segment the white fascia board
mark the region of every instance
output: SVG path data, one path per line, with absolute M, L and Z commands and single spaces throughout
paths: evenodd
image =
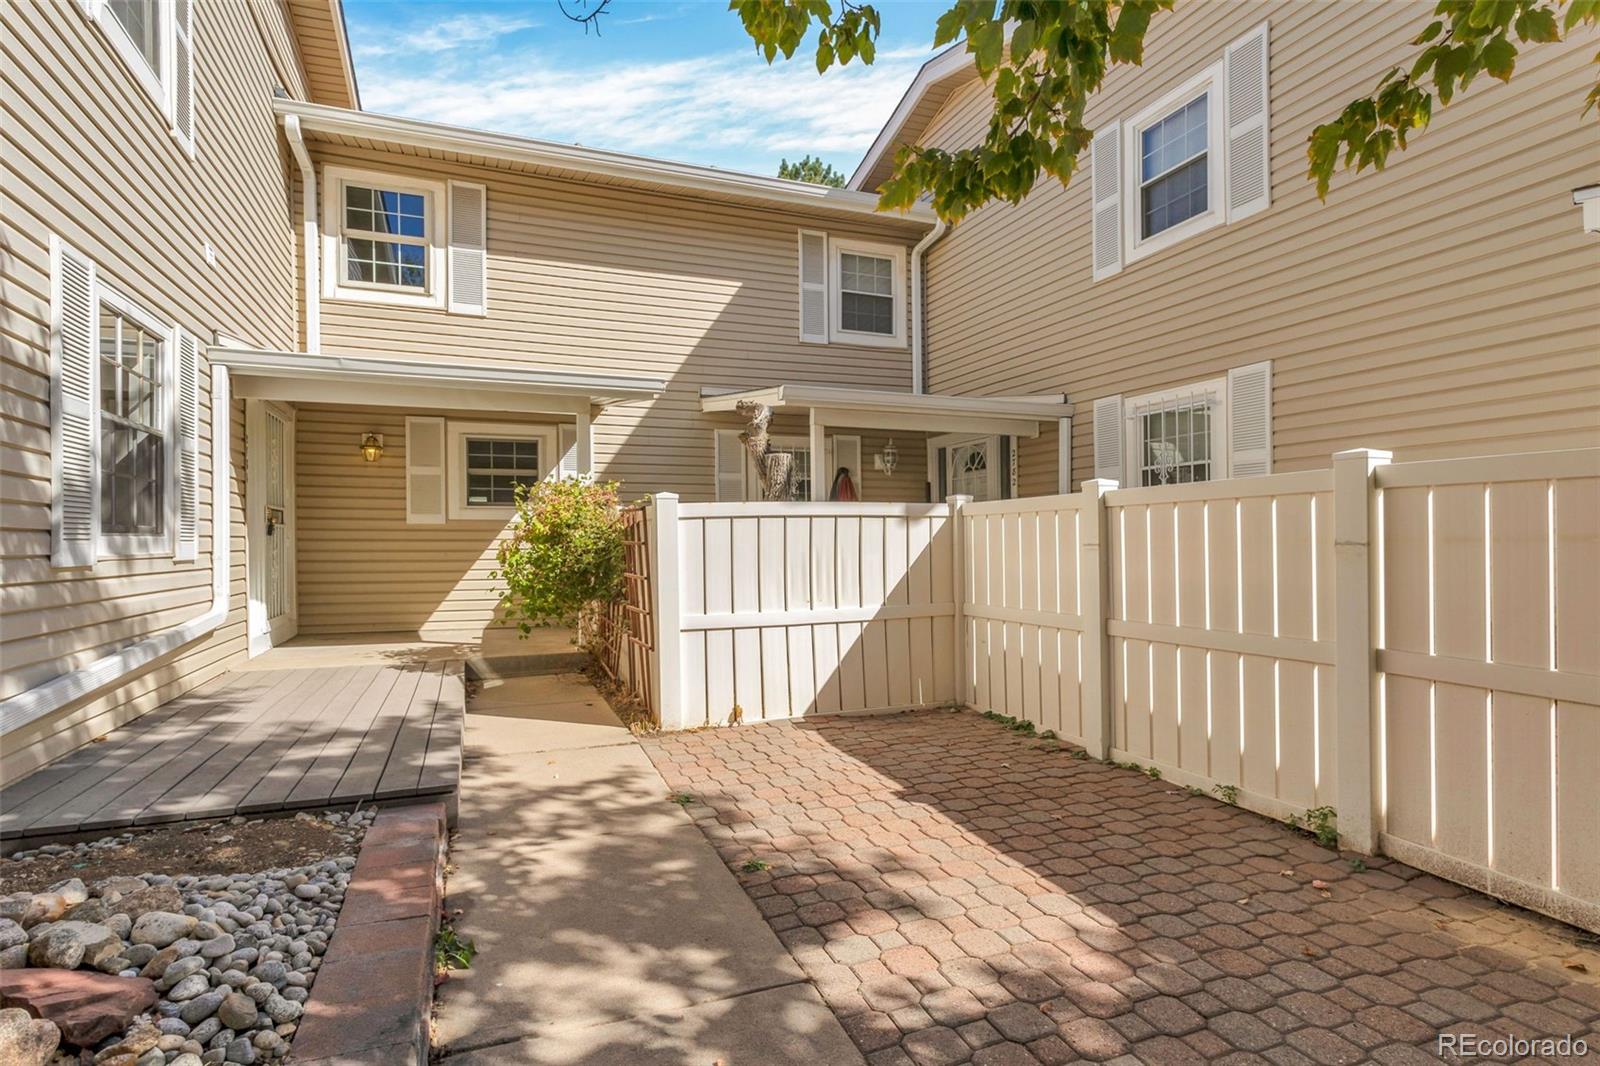
M 297 115 L 304 130 L 566 169 L 615 178 L 663 184 L 695 192 L 753 197 L 779 205 L 893 220 L 906 220 L 932 226 L 937 219 L 930 208 L 919 205 L 898 213 L 880 212 L 874 194 L 591 148 L 550 142 L 469 128 L 276 98 L 272 104 L 279 119 Z
M 846 185 L 847 189 L 862 191 L 861 184 L 885 154 L 891 150 L 902 128 L 925 94 L 937 83 L 971 65 L 974 61 L 963 39 L 950 46 L 938 55 L 925 62 L 906 91 L 896 108 L 852 174 Z
M 291 378 L 312 381 L 477 388 L 517 389 L 550 394 L 585 396 L 597 402 L 619 402 L 654 398 L 665 391 L 666 383 L 663 379 L 631 378 L 457 364 L 442 366 L 397 359 L 230 348 L 213 351 L 213 360 L 229 367 L 239 376 Z
M 735 391 L 702 389 L 701 407 L 704 412 L 733 411 L 740 401 L 753 400 L 778 408 L 793 406 L 844 411 L 946 415 L 1026 420 L 1069 417 L 1073 409 L 1062 394 L 1015 396 L 955 396 L 797 384 L 785 384 L 763 388 Z

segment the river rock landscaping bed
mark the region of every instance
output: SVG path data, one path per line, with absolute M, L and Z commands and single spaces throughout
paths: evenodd
M 345 897 L 360 841 L 375 813 L 369 810 L 264 821 L 239 818 L 203 825 L 124 834 L 78 845 L 46 845 L 0 862 L 0 953 L 0 1065 L 91 1063 L 101 1066 L 191 1066 L 266 1063 L 286 1056 Z M 120 872 L 139 862 L 181 858 L 185 862 L 135 874 Z M 262 838 L 229 856 L 227 845 L 241 839 Z M 282 846 L 262 846 L 271 837 Z

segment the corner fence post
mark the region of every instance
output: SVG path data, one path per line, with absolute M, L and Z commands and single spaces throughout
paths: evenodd
M 679 499 L 676 493 L 662 492 L 654 495 L 647 509 L 647 532 L 650 546 L 651 572 L 655 585 L 654 637 L 655 651 L 652 661 L 650 682 L 662 730 L 682 729 L 688 725 L 683 719 L 681 632 L 682 607 L 679 514 Z
M 1335 583 L 1335 636 L 1337 824 L 1342 847 L 1367 854 L 1374 853 L 1381 822 L 1379 805 L 1382 770 L 1375 709 L 1379 704 L 1376 640 L 1382 578 L 1371 545 L 1378 536 L 1374 472 L 1392 458 L 1389 452 L 1370 449 L 1350 449 L 1333 455 Z
M 964 619 L 967 590 L 965 577 L 967 570 L 965 554 L 967 549 L 964 527 L 964 507 L 973 501 L 971 495 L 952 495 L 947 497 L 952 535 L 954 610 L 952 621 L 954 628 L 953 646 L 955 659 L 953 672 L 955 684 L 955 703 L 959 706 L 969 706 L 968 652 L 965 646 L 966 630 Z
M 1090 479 L 1082 483 L 1080 493 L 1084 496 L 1080 569 L 1083 636 L 1082 669 L 1083 746 L 1093 758 L 1108 758 L 1113 734 L 1112 694 L 1109 682 L 1109 642 L 1107 633 L 1108 567 L 1103 549 L 1106 533 L 1105 494 L 1118 488 L 1118 482 L 1106 479 Z

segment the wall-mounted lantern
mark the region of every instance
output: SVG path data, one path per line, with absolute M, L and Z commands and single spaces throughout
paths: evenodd
M 893 475 L 898 463 L 898 451 L 891 437 L 883 448 L 875 457 L 874 466 L 875 470 L 879 471 L 889 476 Z
M 364 434 L 360 446 L 360 452 L 365 461 L 370 463 L 378 461 L 383 453 L 383 435 L 371 432 Z

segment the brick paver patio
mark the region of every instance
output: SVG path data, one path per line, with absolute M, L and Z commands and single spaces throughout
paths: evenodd
M 970 713 L 932 711 L 876 718 L 826 718 L 661 736 L 645 744 L 669 786 L 695 798 L 688 808 L 873 1066 L 994 1066 L 1075 1061 L 1279 1063 L 1435 1062 L 1439 1031 L 1487 1037 L 1583 1036 L 1600 1062 L 1600 956 L 1591 937 L 1384 859 L 1359 868 L 1282 825 L 1138 773 L 1073 758 L 1065 747 L 1022 736 Z

